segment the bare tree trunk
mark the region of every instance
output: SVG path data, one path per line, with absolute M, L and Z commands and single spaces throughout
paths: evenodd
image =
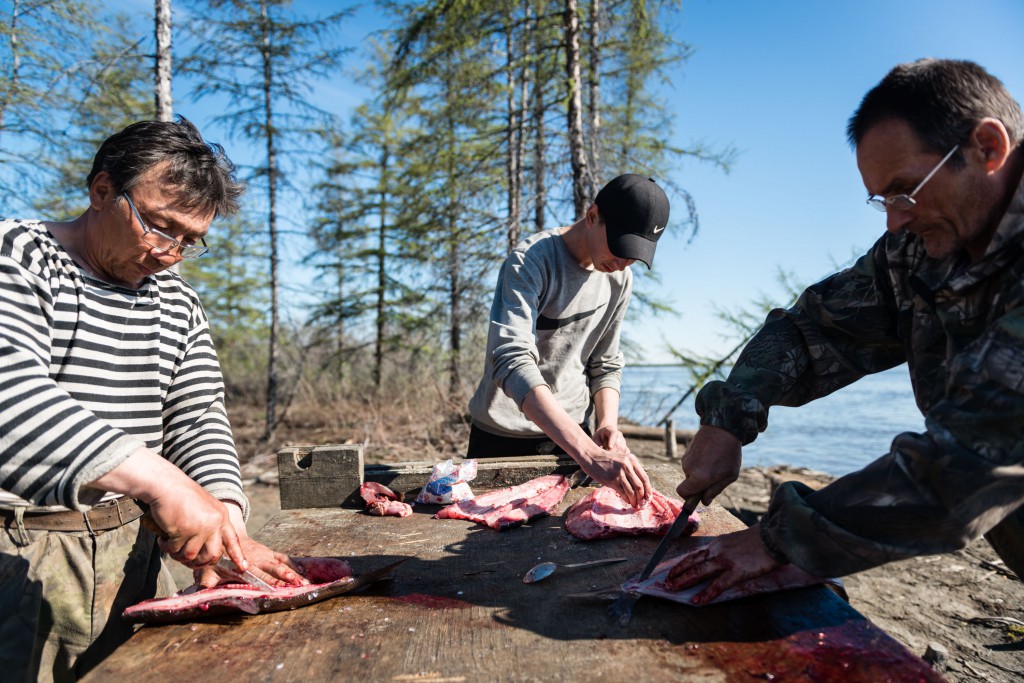
M 156 81 L 155 86 L 156 116 L 159 121 L 171 121 L 173 114 L 172 89 L 171 85 L 172 61 L 171 0 L 155 0 L 156 63 L 155 68 Z
M 449 290 L 451 317 L 450 332 L 449 383 L 449 396 L 456 396 L 461 384 L 459 367 L 461 354 L 461 281 L 460 277 L 461 259 L 458 240 L 451 238 L 449 242 Z
M 520 208 L 518 216 L 520 223 L 522 216 L 522 201 L 523 193 L 525 156 L 526 152 L 527 125 L 526 121 L 529 98 L 529 70 L 524 59 L 520 71 L 520 93 L 516 156 L 518 160 L 516 178 L 517 195 Z M 531 11 L 530 0 L 523 0 L 524 18 L 522 40 L 523 45 L 527 43 L 526 34 L 530 25 Z
M 387 222 L 386 216 L 387 198 L 387 189 L 390 184 L 388 175 L 389 157 L 390 153 L 389 144 L 385 141 L 381 155 L 381 182 L 378 235 L 377 297 L 376 306 L 376 337 L 374 355 L 374 369 L 373 376 L 376 389 L 380 389 L 382 382 L 383 349 L 386 332 L 386 287 L 387 283 L 386 274 L 386 260 L 385 256 L 386 248 Z
M 586 184 L 587 165 L 583 138 L 581 81 L 580 64 L 578 7 L 577 0 L 566 0 L 564 17 L 567 79 L 569 89 L 567 114 L 568 122 L 570 157 L 573 185 L 574 220 L 582 217 L 587 207 L 588 195 Z
M 533 102 L 534 150 L 534 221 L 537 232 L 545 230 L 546 198 L 547 193 L 546 184 L 546 132 L 544 120 L 545 109 L 543 85 L 546 81 L 544 67 L 545 60 L 542 56 L 541 43 L 540 18 L 538 14 L 534 21 L 534 52 L 535 56 Z
M 589 43 L 590 60 L 589 81 L 590 139 L 589 200 L 593 200 L 600 188 L 603 177 L 601 164 L 600 67 L 600 0 L 591 0 L 590 10 Z
M 265 438 L 270 439 L 276 426 L 276 412 L 278 400 L 278 339 L 280 328 L 278 295 L 279 291 L 278 274 L 279 259 L 276 220 L 276 182 L 277 178 L 275 140 L 273 124 L 272 94 L 271 89 L 273 79 L 269 19 L 266 0 L 261 0 L 262 49 L 264 85 L 264 118 L 267 136 L 267 154 L 269 254 L 271 301 L 271 323 L 269 335 L 267 382 Z
M 344 335 L 345 329 L 344 316 L 339 314 L 337 317 L 337 324 L 335 330 L 334 340 L 336 357 L 338 361 L 335 365 L 335 375 L 339 383 L 344 380 L 345 375 L 344 356 Z M 339 242 L 337 252 L 335 274 L 337 283 L 338 301 L 343 303 L 344 299 L 345 267 L 344 250 Z
M 514 68 L 515 48 L 513 37 L 512 5 L 506 5 L 506 68 L 507 90 L 506 104 L 507 108 L 506 158 L 508 216 L 507 244 L 508 252 L 512 251 L 519 242 L 521 209 L 520 205 L 521 191 L 520 181 L 521 177 L 519 152 L 520 148 L 519 139 L 522 133 L 521 114 L 516 107 L 516 80 Z
M 462 321 L 461 298 L 461 262 L 460 241 L 457 235 L 458 216 L 457 197 L 455 193 L 456 183 L 456 170 L 451 164 L 456 155 L 449 149 L 447 174 L 449 179 L 449 194 L 444 216 L 448 226 L 448 272 L 450 323 L 449 336 L 450 351 L 449 358 L 449 396 L 456 396 L 460 388 L 461 325 Z M 450 113 L 447 117 L 447 140 L 449 145 L 455 146 L 456 135 L 454 122 Z M 446 108 L 451 111 L 454 106 L 454 94 L 449 84 L 446 96 Z

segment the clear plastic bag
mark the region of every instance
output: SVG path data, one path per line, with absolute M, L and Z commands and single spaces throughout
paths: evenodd
M 473 459 L 464 461 L 455 466 L 451 459 L 434 465 L 429 480 L 417 496 L 415 503 L 450 504 L 475 497 L 469 486 L 468 482 L 475 478 L 477 471 L 477 461 Z

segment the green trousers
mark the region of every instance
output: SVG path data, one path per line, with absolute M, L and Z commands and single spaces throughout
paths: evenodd
M 162 561 L 155 536 L 136 520 L 119 528 L 94 534 L 87 532 L 24 531 L 16 528 L 0 530 L 0 669 L 4 681 L 73 681 L 88 672 L 131 636 L 135 627 L 120 620 L 121 610 L 144 599 L 172 594 L 176 590 L 173 577 Z

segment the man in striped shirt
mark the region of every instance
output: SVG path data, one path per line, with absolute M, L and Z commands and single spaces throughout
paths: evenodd
M 103 142 L 87 180 L 89 206 L 81 216 L 69 222 L 0 220 L 0 519 L 0 669 L 13 679 L 71 679 L 89 670 L 132 632 L 118 617 L 128 605 L 175 589 L 158 549 L 195 570 L 197 582 L 209 586 L 219 582 L 212 565 L 223 555 L 278 584 L 303 582 L 287 558 L 248 538 L 245 527 L 248 506 L 224 401 L 223 383 L 207 320 L 196 294 L 171 268 L 183 258 L 206 254 L 205 236 L 215 216 L 236 212 L 244 185 L 236 180 L 233 165 L 219 146 L 206 143 L 191 122 L 139 122 Z

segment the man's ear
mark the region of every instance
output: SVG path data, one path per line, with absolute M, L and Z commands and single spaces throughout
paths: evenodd
M 600 219 L 600 213 L 597 205 L 592 203 L 585 212 L 585 216 L 589 225 L 597 225 Z
M 106 171 L 101 171 L 94 177 L 89 189 L 89 195 L 91 208 L 98 211 L 111 203 L 116 197 L 118 193 L 109 175 Z
M 971 140 L 981 156 L 981 160 L 987 172 L 991 173 L 999 171 L 1006 162 L 1012 151 L 1008 133 L 1003 123 L 995 118 L 985 117 L 976 125 L 971 134 Z

